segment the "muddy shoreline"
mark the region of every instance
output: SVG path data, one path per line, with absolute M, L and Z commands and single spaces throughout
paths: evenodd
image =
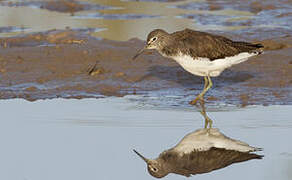
M 144 45 L 144 41 L 137 39 L 132 39 L 128 41 L 115 41 L 95 38 L 86 33 L 70 29 L 66 30 L 54 30 L 0 39 L 0 99 L 21 98 L 31 101 L 41 99 L 60 98 L 80 98 L 114 96 L 122 96 L 132 94 L 151 95 L 151 92 L 164 92 L 172 91 L 176 95 L 186 99 L 183 103 L 187 104 L 187 100 L 191 100 L 202 89 L 202 78 L 194 76 L 186 72 L 173 61 L 162 57 L 156 51 L 149 51 L 134 61 L 130 59 L 136 52 L 140 48 Z M 292 86 L 292 40 L 291 35 L 270 40 L 261 41 L 266 47 L 265 53 L 246 62 L 231 68 L 223 73 L 220 77 L 214 78 L 215 86 L 207 96 L 208 102 L 220 102 L 244 106 L 252 104 L 292 104 L 291 92 Z

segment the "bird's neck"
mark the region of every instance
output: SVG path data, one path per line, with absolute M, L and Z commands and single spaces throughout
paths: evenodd
M 189 171 L 182 168 L 181 168 L 180 164 L 181 166 L 180 158 L 178 154 L 174 152 L 170 151 L 166 151 L 162 153 L 159 158 L 156 159 L 163 169 L 164 172 L 173 173 L 179 174 L 184 176 L 189 177 L 190 175 Z
M 170 172 L 173 172 L 174 171 L 173 167 L 174 169 L 173 165 L 177 163 L 178 156 L 177 158 L 177 155 L 179 155 L 171 150 L 167 150 L 167 151 L 162 152 L 158 158 L 155 160 L 158 161 L 160 165 L 161 164 L 163 165 L 163 169 L 164 169 Z
M 176 48 L 172 46 L 164 46 L 163 48 L 158 50 L 160 53 L 162 55 L 166 57 L 173 57 L 177 55 L 179 53 L 177 48 Z

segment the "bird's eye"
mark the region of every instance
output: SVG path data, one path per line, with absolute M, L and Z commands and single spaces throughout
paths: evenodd
M 157 172 L 157 169 L 155 168 L 152 169 L 154 170 L 152 171 Z
M 156 37 L 155 37 L 151 40 L 154 41 L 158 38 Z

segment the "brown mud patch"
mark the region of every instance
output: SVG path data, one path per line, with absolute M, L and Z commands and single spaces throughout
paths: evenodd
M 179 5 L 177 6 L 180 8 L 187 9 L 191 9 L 206 10 L 215 11 L 225 9 L 233 9 L 255 13 L 258 13 L 262 11 L 269 10 L 273 10 L 279 8 L 278 6 L 286 3 L 276 3 L 273 1 L 247 0 L 243 0 L 239 2 L 237 1 L 222 1 L 212 0 L 208 0 L 206 1 L 201 1 L 187 2 L 187 4 Z
M 45 1 L 27 1 L 11 2 L 13 1 L 7 2 L 0 2 L 0 5 L 4 6 L 15 7 L 19 7 L 26 6 L 35 7 L 48 10 L 53 11 L 68 13 L 72 13 L 72 14 L 79 11 L 92 10 L 97 10 L 108 9 L 109 7 L 96 4 L 92 4 L 84 2 L 72 0 L 49 0 Z
M 258 42 L 262 44 L 263 44 L 265 48 L 265 50 L 278 50 L 286 48 L 292 48 L 292 42 L 291 44 L 292 37 L 289 35 L 279 38 L 275 39 L 269 39 L 261 41 Z
M 33 100 L 62 97 L 63 98 L 78 98 L 112 96 L 122 96 L 130 94 L 155 95 L 159 91 L 164 97 L 170 93 L 179 97 L 185 105 L 201 91 L 203 84 L 202 78 L 189 74 L 173 61 L 164 58 L 154 51 L 149 51 L 139 57 L 134 61 L 130 59 L 144 45 L 143 41 L 137 39 L 121 42 L 95 38 L 79 31 L 67 30 L 63 31 L 52 30 L 47 32 L 30 34 L 14 37 L 0 39 L 0 99 L 19 98 Z M 262 55 L 227 70 L 219 77 L 213 79 L 215 85 L 205 98 L 209 101 L 234 104 L 243 106 L 251 104 L 292 104 L 292 98 L 291 92 L 292 86 L 292 37 L 286 37 L 261 41 L 267 47 L 267 51 Z

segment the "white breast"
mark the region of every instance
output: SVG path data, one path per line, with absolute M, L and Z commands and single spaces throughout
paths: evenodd
M 184 55 L 180 53 L 178 56 L 169 57 L 173 59 L 178 63 L 187 71 L 195 75 L 202 76 L 206 76 L 208 75 L 212 77 L 215 77 L 220 75 L 222 71 L 223 71 L 227 68 L 232 66 L 232 65 L 240 63 L 245 61 L 250 57 L 254 56 L 258 54 L 257 52 L 251 53 L 245 52 L 231 57 L 227 57 L 222 59 L 218 59 L 211 61 L 207 58 L 197 58 L 195 59 L 188 55 Z
M 242 152 L 247 152 L 256 151 L 260 148 L 256 148 L 248 145 L 248 144 L 241 141 L 232 139 L 228 137 L 221 133 L 218 129 L 213 129 L 213 128 L 208 131 L 207 129 L 200 129 L 189 134 L 184 137 L 184 138 L 172 149 L 182 155 L 185 154 L 190 153 L 195 150 L 200 151 L 206 151 L 213 147 L 226 149 L 227 150 L 234 150 Z

